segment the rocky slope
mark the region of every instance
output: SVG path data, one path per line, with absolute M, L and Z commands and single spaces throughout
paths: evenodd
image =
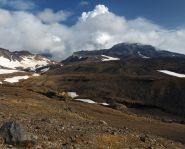
M 90 148 L 88 149 L 100 148 L 105 149 L 109 148 L 111 149 L 136 148 L 140 149 L 157 148 L 166 149 L 164 148 L 184 149 L 185 129 L 185 125 L 173 123 L 167 123 L 147 117 L 141 117 L 127 111 L 123 112 L 116 110 L 114 110 L 108 107 L 96 104 L 90 104 L 78 102 L 67 96 L 63 96 L 63 100 L 57 100 L 53 98 L 49 98 L 33 91 L 22 88 L 19 86 L 0 86 L 0 125 L 4 127 L 4 122 L 15 121 L 19 121 L 24 127 L 27 132 L 34 136 L 35 141 L 35 145 L 27 144 L 21 148 L 49 149 L 53 148 L 58 149 L 64 148 L 85 149 Z M 1 137 L 0 146 L 1 149 L 15 148 L 14 149 L 20 148 L 20 146 L 15 146 L 6 144 Z M 11 129 L 13 130 L 17 127 Z
M 149 59 L 158 58 L 156 59 L 163 58 L 185 58 L 185 55 L 171 52 L 163 50 L 160 50 L 152 46 L 148 45 L 144 45 L 135 43 L 136 44 L 123 43 L 119 43 L 121 44 L 118 44 L 109 49 L 105 49 L 92 51 L 80 51 L 73 53 L 74 54 L 65 60 L 61 62 L 65 63 L 88 60 L 99 61 L 118 60 L 123 59 L 138 58 Z
M 185 72 L 184 68 L 185 64 L 185 60 L 184 55 L 164 51 L 160 51 L 150 46 L 134 44 L 121 44 L 113 47 L 114 51 L 109 49 L 91 52 L 78 52 L 64 61 L 64 65 L 59 64 L 54 64 L 49 66 L 39 67 L 36 71 L 40 75 L 34 76 L 35 73 L 22 71 L 10 73 L 8 79 L 6 74 L 0 74 L 0 80 L 2 83 L 0 86 L 0 123 L 4 128 L 5 121 L 12 125 L 12 121 L 19 121 L 32 136 L 36 139 L 33 144 L 25 144 L 24 148 L 85 148 L 100 148 L 104 149 L 108 148 L 112 149 L 133 148 L 145 149 L 152 148 L 174 148 L 184 149 L 185 140 L 185 119 L 184 115 L 185 104 L 184 100 L 185 94 L 185 80 L 184 76 Z M 6 80 L 15 76 L 20 76 L 21 73 L 30 77 L 25 80 L 21 80 L 16 83 L 5 83 Z M 1 140 L 0 148 L 19 148 L 19 146 L 7 145 L 2 137 Z M 143 52 L 148 50 L 150 54 Z M 125 47 L 116 49 L 115 47 Z M 0 68 L 4 72 L 5 68 Z M 18 59 L 14 61 L 22 61 Z

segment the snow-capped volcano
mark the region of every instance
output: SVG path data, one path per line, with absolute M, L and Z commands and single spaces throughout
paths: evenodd
M 27 51 L 19 51 L 11 52 L 8 50 L 0 48 L 0 67 L 4 68 L 19 69 L 28 69 L 33 70 L 39 67 L 46 66 L 50 64 L 56 63 L 55 62 L 48 59 L 40 55 L 38 55 L 32 54 Z

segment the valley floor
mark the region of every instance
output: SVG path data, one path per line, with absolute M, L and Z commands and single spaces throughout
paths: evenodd
M 121 149 L 126 148 L 133 149 L 138 148 L 142 149 L 145 148 L 147 149 L 152 148 L 161 149 L 165 148 L 172 149 L 181 149 L 185 148 L 185 124 L 167 123 L 154 119 L 146 117 L 142 117 L 127 111 L 123 112 L 99 105 L 83 103 L 77 101 L 67 100 L 64 101 L 52 99 L 37 93 L 32 92 L 18 87 L 4 86 L 0 88 L 0 122 L 1 126 L 5 122 L 13 120 L 21 122 L 25 127 L 28 132 L 33 134 L 37 139 L 37 144 L 34 148 L 41 149 L 49 149 L 53 148 L 60 149 L 62 148 L 67 149 L 77 148 L 82 149 L 108 149 L 106 148 L 115 149 Z M 1 140 L 0 149 L 15 148 L 4 144 Z

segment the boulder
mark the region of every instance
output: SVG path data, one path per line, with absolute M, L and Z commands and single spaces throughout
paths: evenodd
M 24 128 L 23 125 L 16 121 L 10 121 L 12 122 L 8 122 L 4 123 L 0 129 L 0 136 L 4 139 L 4 143 L 7 144 L 12 145 L 29 146 L 33 146 L 35 143 L 36 142 L 32 140 L 30 134 L 27 133 Z

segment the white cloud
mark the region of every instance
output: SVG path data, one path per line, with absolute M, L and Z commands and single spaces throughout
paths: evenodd
M 80 2 L 80 6 L 88 6 L 89 4 L 89 2 L 84 0 Z
M 103 5 L 97 5 L 93 11 L 85 12 L 82 13 L 82 15 L 81 19 L 84 21 L 85 21 L 89 18 L 93 18 L 97 16 L 97 15 L 106 14 L 104 13 L 109 13 L 108 8 Z
M 25 0 L 0 0 L 0 6 L 3 7 L 10 7 L 14 9 L 23 10 L 28 10 L 32 9 L 36 7 L 35 3 L 33 1 Z
M 71 16 L 72 13 L 67 11 L 62 11 L 62 10 L 57 12 L 53 12 L 53 10 L 51 9 L 46 9 L 38 14 L 38 18 L 40 18 L 43 22 L 48 23 L 59 22 L 67 20 L 68 17 Z
M 159 48 L 169 50 L 175 52 L 185 53 L 185 28 L 177 29 L 172 31 L 164 28 L 149 21 L 143 18 L 137 18 L 133 20 L 127 20 L 122 16 L 118 16 L 108 10 L 108 8 L 103 5 L 99 5 L 92 11 L 88 12 L 84 12 L 77 22 L 73 26 L 69 27 L 60 22 L 61 18 L 55 18 L 55 15 L 64 11 L 55 12 L 51 11 L 48 16 L 52 14 L 49 20 L 43 22 L 43 18 L 39 16 L 40 13 L 35 15 L 29 12 L 19 11 L 12 11 L 0 9 L 0 47 L 6 48 L 14 50 L 29 50 L 36 53 L 50 52 L 54 55 L 56 59 L 61 59 L 72 54 L 72 52 L 80 50 L 91 50 L 105 48 L 109 48 L 115 44 L 122 42 L 136 42 L 144 44 L 150 44 Z

